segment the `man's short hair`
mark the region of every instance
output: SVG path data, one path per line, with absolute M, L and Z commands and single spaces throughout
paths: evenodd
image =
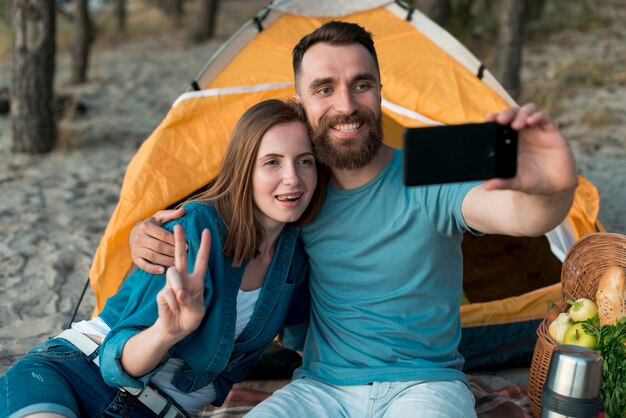
M 295 78 L 297 81 L 300 72 L 302 59 L 307 50 L 316 43 L 327 43 L 331 45 L 347 45 L 357 43 L 365 47 L 372 57 L 377 70 L 380 71 L 376 52 L 371 33 L 367 31 L 361 26 L 357 24 L 339 21 L 331 21 L 324 24 L 309 34 L 303 37 L 293 50 L 293 69 Z

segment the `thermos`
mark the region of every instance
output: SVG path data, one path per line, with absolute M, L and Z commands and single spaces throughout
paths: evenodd
M 571 345 L 560 345 L 554 349 L 549 366 L 546 381 L 543 388 L 541 400 L 542 407 L 541 418 L 596 418 L 602 410 L 602 404 L 600 396 L 600 388 L 602 373 L 602 357 L 595 351 L 587 348 Z

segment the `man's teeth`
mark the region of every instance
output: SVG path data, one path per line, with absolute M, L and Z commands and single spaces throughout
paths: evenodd
M 292 194 L 288 195 L 280 195 L 275 197 L 280 201 L 294 201 L 299 199 L 302 195 L 303 194 Z
M 333 128 L 342 132 L 346 132 L 346 133 L 354 131 L 358 129 L 361 125 L 360 123 L 351 123 L 347 124 L 343 124 L 335 125 Z

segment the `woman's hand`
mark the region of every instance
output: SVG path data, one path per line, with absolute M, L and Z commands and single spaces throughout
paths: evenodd
M 195 263 L 193 272 L 188 273 L 188 261 L 184 231 L 181 225 L 174 226 L 175 266 L 169 268 L 166 272 L 166 285 L 157 295 L 159 317 L 154 326 L 159 329 L 165 339 L 176 342 L 180 341 L 196 329 L 202 320 L 205 312 L 204 301 L 204 294 L 205 274 L 209 259 L 211 236 L 207 229 L 203 230 L 200 245 Z

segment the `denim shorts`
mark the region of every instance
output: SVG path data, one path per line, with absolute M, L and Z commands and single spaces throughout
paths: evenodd
M 60 338 L 55 338 L 30 350 L 25 357 L 17 361 L 0 379 L 0 418 L 9 417 L 13 418 L 35 413 L 50 412 L 70 417 L 155 417 L 154 413 L 130 394 L 107 385 L 101 376 L 99 368 L 91 360 L 98 354 L 98 350 L 88 357 L 68 341 Z

